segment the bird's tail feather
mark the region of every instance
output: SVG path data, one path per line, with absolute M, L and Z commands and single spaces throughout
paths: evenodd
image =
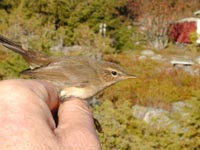
M 10 40 L 5 37 L 1 35 L 0 36 L 0 41 L 3 45 L 3 46 L 7 47 L 7 48 L 12 50 L 17 53 L 24 56 L 25 54 L 26 56 L 26 51 L 28 50 L 25 49 L 19 44 Z

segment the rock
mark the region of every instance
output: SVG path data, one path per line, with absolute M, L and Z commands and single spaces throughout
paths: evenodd
M 168 128 L 173 133 L 182 131 L 183 133 L 185 129 L 181 128 L 181 126 L 176 120 L 172 119 L 171 114 L 170 112 L 160 108 L 146 107 L 141 106 L 137 105 L 136 105 L 132 107 L 133 112 L 133 116 L 141 120 L 142 120 L 154 128 L 159 129 L 163 129 Z M 175 106 L 173 107 L 176 107 L 176 103 Z
M 171 107 L 172 106 L 171 112 L 172 110 L 172 113 L 181 113 L 180 117 L 181 116 L 183 118 L 190 116 L 189 115 L 188 111 L 187 113 L 186 110 L 188 108 L 192 109 L 192 105 L 189 104 L 183 101 L 178 101 L 180 102 L 176 102 L 172 103 Z
M 152 122 L 150 121 L 154 121 L 152 120 L 160 118 L 161 120 L 161 116 L 164 116 L 165 118 L 166 121 L 166 118 L 169 118 L 163 115 L 165 115 L 167 112 L 161 109 L 159 109 L 155 108 L 155 109 L 150 110 L 147 112 L 146 113 L 143 119 L 145 122 L 150 123 Z
M 138 105 L 134 105 L 132 108 L 133 112 L 133 116 L 139 119 L 142 119 L 142 121 L 145 115 L 148 111 L 148 109 L 149 108 Z
M 141 56 L 139 56 L 138 59 L 141 60 L 145 60 L 147 57 L 143 55 Z
M 194 70 L 192 66 L 186 66 L 182 69 L 184 69 L 184 71 L 193 76 L 195 75 L 195 74 Z
M 72 46 L 66 47 L 66 45 L 63 49 L 63 51 L 68 52 L 78 51 L 82 51 L 83 49 L 83 47 L 78 45 L 74 45 Z
M 103 103 L 101 101 L 94 96 L 95 97 L 92 97 L 89 101 L 90 106 L 94 107 L 95 106 L 99 106 Z
M 200 64 L 200 56 L 196 57 L 194 61 L 199 64 Z
M 62 51 L 64 47 L 63 46 L 64 44 L 63 39 L 60 39 L 58 43 L 54 46 L 49 49 L 52 51 Z
M 200 75 L 200 68 L 196 68 L 194 71 L 194 74 L 198 76 Z
M 163 61 L 165 59 L 159 54 L 152 56 L 151 59 L 157 61 Z
M 146 123 L 150 123 L 152 119 L 154 119 L 162 115 L 163 114 L 167 114 L 168 112 L 162 109 L 158 108 L 149 107 L 145 107 L 137 105 L 136 105 L 132 107 L 133 111 L 133 116 L 139 119 L 141 119 L 145 121 Z
M 150 50 L 143 50 L 142 52 L 141 50 L 141 55 L 148 56 L 150 57 L 156 54 L 152 51 Z

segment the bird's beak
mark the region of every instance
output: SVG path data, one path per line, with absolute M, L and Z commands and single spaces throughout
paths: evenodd
M 125 75 L 125 79 L 133 79 L 137 77 L 135 76 L 130 74 L 126 74 L 128 75 Z

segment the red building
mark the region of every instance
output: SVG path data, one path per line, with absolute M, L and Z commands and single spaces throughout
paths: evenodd
M 195 33 L 197 30 L 197 24 L 198 18 L 187 18 L 180 20 L 174 23 L 169 26 L 169 36 L 170 40 L 175 41 L 173 42 L 184 43 L 191 43 L 191 38 L 190 40 L 191 34 L 191 33 Z

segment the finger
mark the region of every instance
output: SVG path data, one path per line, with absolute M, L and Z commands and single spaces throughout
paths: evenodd
M 29 80 L 8 80 L 0 82 L 0 112 L 1 110 L 0 119 L 1 126 L 0 131 L 1 135 L 0 138 L 0 142 L 1 148 L 4 147 L 11 146 L 18 147 L 22 146 L 21 150 L 22 149 L 30 149 L 30 147 L 34 147 L 34 149 L 41 149 L 46 147 L 52 147 L 53 144 L 55 144 L 55 133 L 54 135 L 55 124 L 50 111 L 47 105 L 49 103 L 49 105 L 53 105 L 52 108 L 56 105 L 56 102 L 49 102 L 47 101 L 51 95 L 48 90 L 52 91 L 53 93 L 53 89 L 48 89 L 48 84 L 39 82 L 41 81 Z M 44 144 L 44 138 L 46 142 Z M 26 144 L 30 142 L 32 144 Z M 49 143 L 46 141 L 50 141 Z
M 1 81 L 1 90 L 5 90 L 5 92 L 1 92 L 7 94 L 6 92 L 10 91 L 12 95 L 13 94 L 19 94 L 19 89 L 21 89 L 24 91 L 26 91 L 31 94 L 35 94 L 36 97 L 37 95 L 39 99 L 47 104 L 48 107 L 49 105 L 50 110 L 55 109 L 58 107 L 59 102 L 58 97 L 57 90 L 53 85 L 48 82 L 40 80 L 29 80 L 19 79 L 16 79 L 12 80 L 7 80 Z M 24 95 L 20 95 L 18 96 L 22 96 Z
M 14 80 L 5 80 L 1 82 L 0 83 L 0 96 L 2 105 L 1 110 L 5 110 L 7 105 L 10 112 L 15 111 L 11 109 L 15 109 L 20 108 L 22 113 L 25 110 L 33 114 L 32 116 L 38 117 L 37 116 L 38 114 L 39 118 L 44 117 L 48 117 L 45 120 L 53 120 L 52 116 L 49 110 L 49 107 L 53 112 L 53 110 L 58 108 L 58 100 L 57 91 L 54 86 L 47 82 L 38 80 L 30 80 L 16 79 Z M 54 124 L 53 121 L 51 121 L 51 124 Z
M 36 94 L 47 104 L 51 111 L 52 110 L 57 109 L 59 104 L 58 91 L 55 86 L 48 82 L 41 80 L 35 80 L 33 81 L 36 83 L 31 82 L 34 80 L 28 80 L 31 81 L 26 83 L 30 84 L 31 88 L 35 94 Z M 32 85 L 33 84 L 35 85 Z M 37 84 L 39 85 L 36 85 Z
M 88 149 L 100 149 L 100 144 L 94 127 L 93 118 L 88 106 L 87 102 L 76 98 L 73 98 L 63 103 L 61 103 L 59 108 L 58 113 L 59 120 L 57 129 L 55 129 L 55 132 L 62 144 L 64 148 L 73 150 L 74 149 L 83 149 L 81 150 Z

